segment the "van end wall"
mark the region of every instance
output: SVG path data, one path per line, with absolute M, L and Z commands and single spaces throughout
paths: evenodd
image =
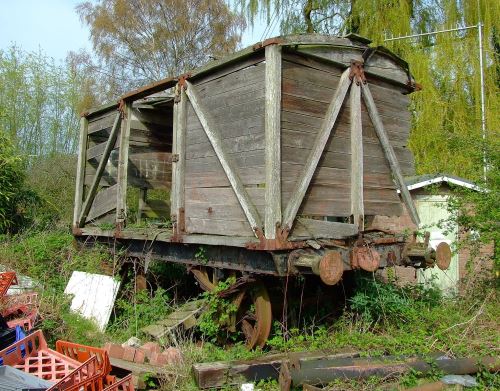
M 469 248 L 461 248 L 458 255 L 459 261 L 459 279 L 462 280 L 470 274 L 477 275 L 481 272 L 486 272 L 493 269 L 493 262 L 494 248 L 493 244 L 489 244 L 481 246 L 477 254 L 472 254 Z M 406 207 L 403 207 L 403 212 L 401 216 L 375 216 L 369 227 L 393 231 L 397 233 L 408 232 L 412 232 L 418 228 L 412 221 Z M 397 282 L 402 285 L 410 283 L 417 283 L 417 276 L 416 269 L 409 267 L 396 266 L 393 268 Z M 431 192 L 423 189 L 417 189 L 410 192 L 414 199 L 419 195 L 444 194 L 450 194 L 450 189 L 446 184 L 437 189 L 434 188 Z M 459 229 L 459 235 L 460 241 L 466 238 L 467 233 Z M 387 270 L 381 270 L 380 274 L 385 280 L 387 277 Z M 472 257 L 472 262 L 468 262 Z

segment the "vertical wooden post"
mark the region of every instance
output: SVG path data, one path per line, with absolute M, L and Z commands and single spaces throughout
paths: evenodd
M 120 137 L 118 164 L 117 181 L 118 189 L 117 194 L 116 223 L 118 227 L 123 227 L 126 221 L 127 207 L 126 203 L 127 195 L 128 173 L 129 140 L 132 116 L 132 102 L 126 102 L 124 108 L 125 117 L 122 123 Z
M 276 227 L 281 225 L 281 155 L 280 151 L 281 141 L 281 64 L 281 46 L 277 45 L 270 45 L 265 48 L 266 69 L 265 67 L 265 84 L 266 88 L 265 97 L 265 148 L 266 170 L 265 215 L 264 230 L 266 239 L 275 239 L 276 235 Z
M 185 218 L 183 212 L 185 206 L 184 202 L 185 186 L 185 146 L 187 122 L 187 98 L 185 89 L 180 85 L 178 93 L 180 95 L 179 100 L 174 107 L 174 142 L 175 148 L 173 163 L 173 179 L 171 201 L 172 199 L 171 210 L 175 215 L 176 225 L 179 232 L 183 230 L 184 225 L 184 221 L 180 221 Z
M 178 111 L 180 99 L 179 98 L 179 85 L 176 85 L 175 90 L 175 96 L 173 108 L 173 115 L 172 120 L 173 124 L 172 145 L 172 176 L 171 181 L 170 204 L 170 215 L 174 232 L 175 234 L 175 230 L 177 218 L 177 202 L 178 198 L 176 189 L 177 187 L 177 165 L 174 157 L 178 156 L 177 147 L 178 120 Z
M 78 156 L 76 177 L 75 200 L 73 222 L 73 226 L 77 227 L 79 223 L 79 217 L 81 212 L 83 200 L 84 192 L 85 174 L 87 149 L 88 143 L 88 120 L 86 117 L 82 117 L 80 121 L 79 151 Z
M 350 177 L 351 181 L 351 214 L 353 217 L 353 222 L 359 231 L 364 230 L 364 221 L 363 184 L 363 144 L 362 129 L 361 106 L 361 86 L 353 81 L 350 92 L 350 111 L 351 133 L 351 173 Z

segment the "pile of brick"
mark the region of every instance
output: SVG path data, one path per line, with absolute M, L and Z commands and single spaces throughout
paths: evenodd
M 147 363 L 151 365 L 161 367 L 167 365 L 177 364 L 182 362 L 182 355 L 179 349 L 172 347 L 163 350 L 159 344 L 155 342 L 148 342 L 138 347 L 134 346 L 130 346 L 126 343 L 122 345 L 108 342 L 104 347 L 110 357 L 132 362 L 140 364 Z

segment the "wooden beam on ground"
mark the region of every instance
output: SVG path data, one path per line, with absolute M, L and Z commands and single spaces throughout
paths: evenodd
M 239 202 L 252 229 L 257 237 L 256 230 L 262 230 L 263 226 L 259 215 L 246 190 L 240 178 L 234 169 L 234 164 L 229 160 L 229 156 L 226 153 L 219 133 L 215 124 L 209 115 L 207 110 L 202 106 L 201 101 L 195 88 L 190 82 L 186 81 L 187 88 L 186 93 L 197 116 L 222 166 L 234 192 Z
M 370 117 L 383 149 L 385 156 L 389 163 L 393 175 L 401 192 L 402 199 L 406 206 L 414 224 L 418 226 L 420 222 L 418 214 L 412 198 L 405 183 L 397 158 L 390 142 L 372 96 L 369 88 L 367 84 L 362 84 L 362 93 Z
M 276 239 L 276 228 L 281 226 L 281 133 L 281 49 L 280 45 L 270 45 L 265 48 L 266 67 L 265 72 L 265 86 L 266 90 L 265 97 L 265 145 L 266 167 L 265 220 L 264 234 L 267 239 Z
M 127 193 L 128 177 L 129 143 L 132 118 L 132 102 L 127 102 L 124 107 L 125 119 L 122 123 L 120 138 L 120 142 L 118 164 L 117 182 L 118 188 L 116 202 L 116 224 L 122 227 L 126 220 L 127 214 L 127 207 L 126 203 Z
M 85 173 L 87 146 L 88 148 L 88 120 L 86 117 L 82 117 L 80 121 L 79 149 L 77 165 L 76 179 L 75 196 L 74 212 L 73 221 L 73 226 L 78 226 L 79 222 L 79 217 L 81 212 L 83 200 L 84 188 Z
M 243 382 L 257 382 L 261 380 L 273 379 L 277 380 L 279 375 L 280 369 L 283 363 L 293 364 L 299 366 L 310 360 L 315 360 L 324 357 L 331 359 L 338 358 L 359 357 L 359 353 L 355 352 L 338 353 L 334 353 L 323 350 L 321 351 L 286 353 L 275 354 L 263 356 L 253 360 L 221 362 L 214 362 L 194 364 L 192 370 L 197 386 L 202 389 L 211 388 L 219 388 L 224 386 L 239 385 Z
M 87 216 L 89 212 L 98 189 L 98 186 L 110 155 L 116 141 L 121 118 L 121 113 L 118 112 L 115 118 L 112 129 L 100 162 L 97 169 L 92 183 L 90 187 L 86 198 L 84 203 L 83 203 L 80 215 L 78 219 L 78 227 L 82 227 L 84 224 Z
M 186 155 L 186 142 L 187 120 L 187 98 L 185 89 L 181 87 L 178 87 L 179 101 L 174 106 L 174 139 L 175 149 L 173 163 L 173 169 L 175 181 L 172 187 L 172 198 L 171 213 L 175 215 L 176 229 L 183 231 L 184 229 L 184 221 L 179 220 L 184 218 L 181 212 L 185 205 L 185 177 Z
M 349 76 L 350 69 L 346 69 L 341 76 L 337 89 L 330 103 L 320 129 L 315 140 L 314 145 L 303 168 L 302 174 L 294 190 L 285 210 L 283 218 L 283 226 L 291 229 L 298 210 L 306 193 L 317 166 L 329 137 L 334 126 L 348 90 L 351 83 Z
M 364 212 L 363 189 L 363 144 L 362 129 L 361 106 L 361 87 L 355 82 L 351 85 L 350 96 L 350 111 L 351 133 L 351 173 L 350 177 L 351 181 L 351 214 L 353 217 L 353 222 L 359 231 L 364 231 Z

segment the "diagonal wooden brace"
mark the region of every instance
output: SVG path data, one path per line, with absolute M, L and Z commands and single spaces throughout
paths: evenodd
M 81 213 L 78 220 L 78 227 L 83 227 L 92 204 L 97 193 L 98 187 L 107 162 L 116 142 L 117 138 L 118 131 L 121 119 L 121 113 L 119 112 L 116 116 L 114 121 L 113 126 L 102 156 L 95 174 L 94 179 L 91 185 L 87 196 L 83 204 Z

